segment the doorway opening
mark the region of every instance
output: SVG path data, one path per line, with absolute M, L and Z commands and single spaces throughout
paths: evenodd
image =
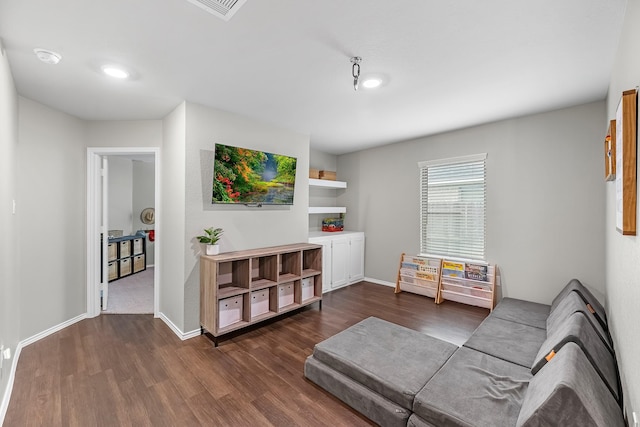
M 160 191 L 159 148 L 144 148 L 117 147 L 111 148 L 88 148 L 87 156 L 87 315 L 92 318 L 102 313 L 125 314 L 153 313 L 156 318 L 159 312 L 159 243 L 156 231 L 160 221 L 159 204 Z

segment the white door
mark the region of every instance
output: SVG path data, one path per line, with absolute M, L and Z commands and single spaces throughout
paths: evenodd
M 353 283 L 364 279 L 364 234 L 357 234 L 350 237 L 349 242 L 349 283 Z
M 108 161 L 105 155 L 102 157 L 101 178 L 102 183 L 101 188 L 102 195 L 101 200 L 101 217 L 100 228 L 102 236 L 101 259 L 101 284 L 100 289 L 101 291 L 102 300 L 101 309 L 106 311 L 108 302 L 108 290 L 109 285 L 108 278 L 109 274 L 108 269 L 108 190 Z
M 349 254 L 349 240 L 345 237 L 338 237 L 333 239 L 332 238 L 331 257 L 331 288 L 335 288 L 346 285 L 348 283 L 349 271 L 349 264 L 348 260 Z

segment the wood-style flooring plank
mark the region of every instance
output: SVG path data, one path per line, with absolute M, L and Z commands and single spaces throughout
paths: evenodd
M 196 426 L 200 425 L 249 426 L 370 426 L 372 422 L 303 377 L 303 364 L 317 343 L 370 316 L 375 316 L 459 345 L 463 343 L 488 314 L 488 310 L 447 301 L 438 306 L 429 298 L 407 293 L 394 294 L 393 288 L 363 282 L 325 294 L 321 311 L 317 304 L 279 320 L 221 342 L 217 349 L 205 335 L 182 341 L 160 320 L 148 315 L 104 315 L 79 322 L 22 349 L 18 365 L 12 394 L 4 426 Z

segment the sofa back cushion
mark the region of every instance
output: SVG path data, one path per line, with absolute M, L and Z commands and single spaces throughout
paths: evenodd
M 608 329 L 606 313 L 604 308 L 588 289 L 577 279 L 572 279 L 554 299 L 551 306 L 551 310 L 552 312 L 565 296 L 571 292 L 577 292 L 583 301 L 590 306 L 593 313 L 603 329 Z
M 608 350 L 583 312 L 579 311 L 573 313 L 559 327 L 548 333 L 546 339 L 541 346 L 533 363 L 531 373 L 535 375 L 557 353 L 568 343 L 572 342 L 578 345 L 617 401 L 620 401 L 620 392 L 615 358 Z
M 547 320 L 547 335 L 551 334 L 562 327 L 563 323 L 575 312 L 583 312 L 603 342 L 612 354 L 614 354 L 612 344 L 609 335 L 608 330 L 604 329 L 595 317 L 594 313 L 589 310 L 586 303 L 582 299 L 575 291 L 571 291 L 562 300 L 558 302 L 555 308 L 551 312 Z
M 570 341 L 531 379 L 516 423 L 516 427 L 553 426 L 609 427 L 625 426 L 621 409 L 616 401 L 578 345 Z

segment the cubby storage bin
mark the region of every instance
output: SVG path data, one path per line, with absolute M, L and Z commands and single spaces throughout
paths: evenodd
M 121 259 L 119 262 L 119 276 L 122 277 L 128 275 L 132 273 L 132 267 L 131 258 L 124 258 L 126 259 Z
M 131 242 L 130 240 L 127 240 L 119 242 L 119 258 L 123 258 L 131 256 Z
M 109 262 L 114 261 L 117 259 L 117 250 L 118 248 L 116 243 L 109 243 L 108 246 L 108 260 Z
M 118 268 L 117 262 L 113 261 L 108 263 L 108 279 L 109 281 L 114 280 L 118 278 L 118 272 L 117 268 Z
M 278 286 L 278 308 L 285 307 L 294 303 L 294 283 L 288 283 L 283 285 Z
M 251 292 L 251 317 L 253 318 L 269 312 L 269 289 L 262 289 L 262 290 Z
M 301 301 L 305 301 L 309 299 L 314 297 L 314 292 L 315 284 L 314 277 L 308 277 L 301 280 Z
M 133 257 L 133 272 L 135 273 L 143 270 L 146 268 L 145 261 L 145 256 L 146 255 L 142 254 L 141 255 L 137 255 Z
M 242 320 L 243 306 L 243 298 L 241 294 L 237 296 L 223 299 L 221 299 L 218 304 L 219 322 L 218 324 L 220 328 L 224 328 Z
M 138 255 L 143 253 L 144 251 L 144 240 L 141 238 L 137 238 L 133 240 L 133 255 Z

